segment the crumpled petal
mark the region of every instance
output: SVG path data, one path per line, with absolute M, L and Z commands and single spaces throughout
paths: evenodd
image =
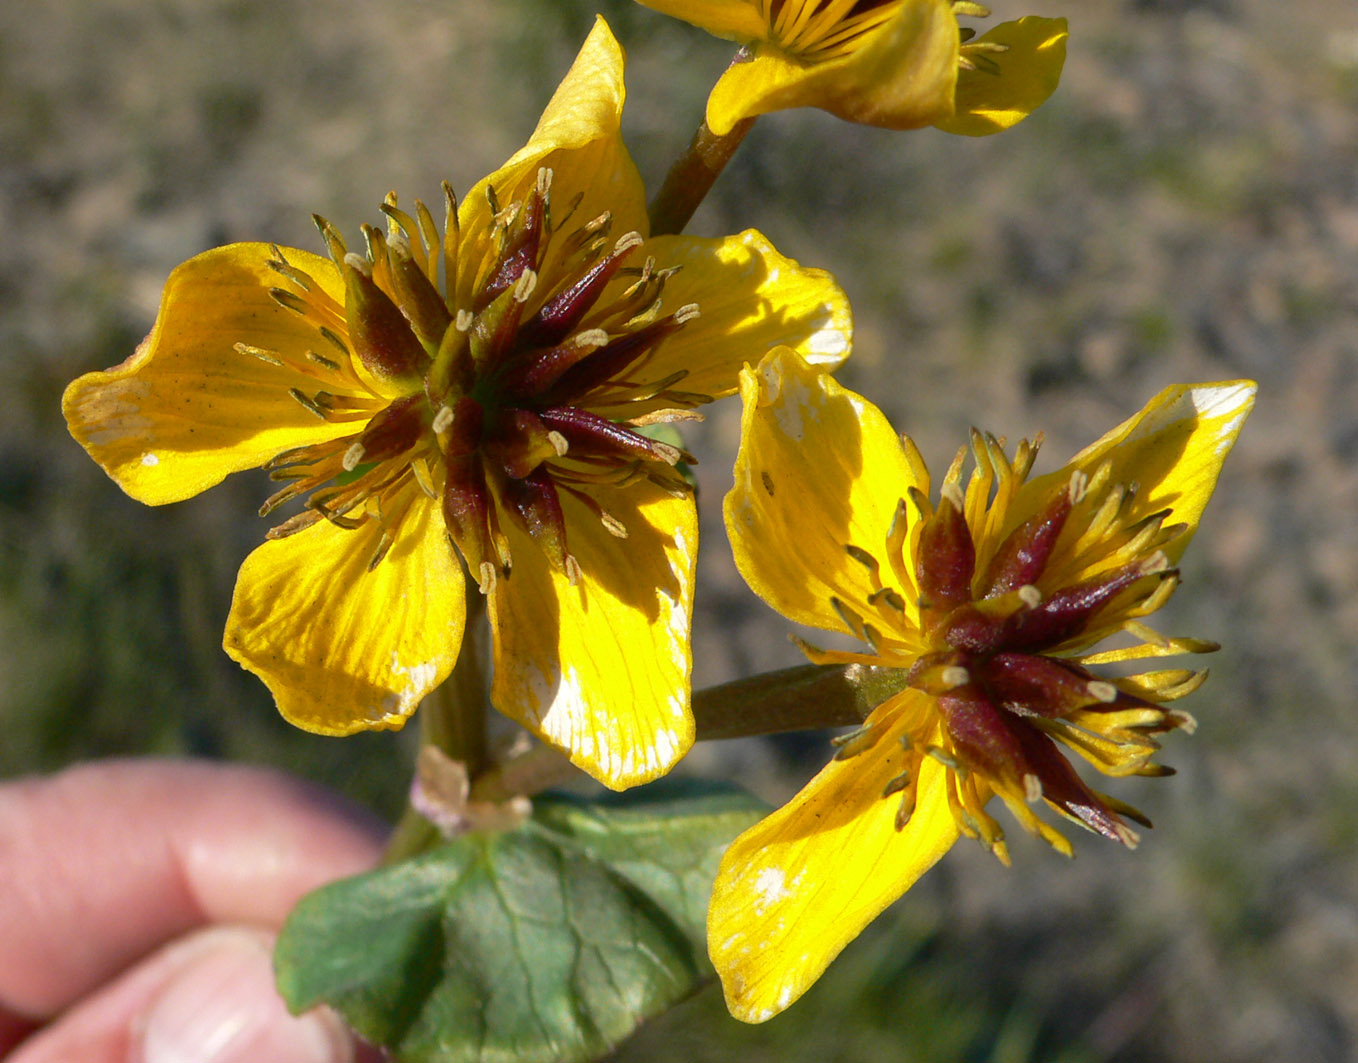
M 131 357 L 111 370 L 87 373 L 68 385 L 62 407 L 73 436 L 130 496 L 155 506 L 188 498 L 214 485 L 233 472 L 256 467 L 286 449 L 342 437 L 355 431 L 354 422 L 323 421 L 288 394 L 290 388 L 372 397 L 368 391 L 342 385 L 345 377 L 318 369 L 313 376 L 236 351 L 237 341 L 277 352 L 304 364 L 307 349 L 319 350 L 334 360 L 348 360 L 297 314 L 277 304 L 268 292 L 280 279 L 265 263 L 274 254 L 270 244 L 240 243 L 204 252 L 178 266 L 167 281 L 154 329 Z M 282 251 L 290 264 L 308 273 L 326 293 L 343 305 L 344 287 L 332 262 L 305 251 L 289 248 Z
M 954 115 L 935 123 L 939 129 L 954 134 L 980 136 L 1000 132 L 1020 122 L 1045 102 L 1057 88 L 1065 61 L 1068 32 L 1066 20 L 1030 16 L 1014 21 L 1001 23 L 980 37 L 978 41 L 1004 45 L 1007 51 L 984 53 L 999 69 L 998 73 L 981 69 L 959 71 L 956 88 Z
M 721 77 L 709 98 L 706 119 L 713 132 L 723 136 L 741 119 L 783 109 L 806 106 L 820 108 L 847 120 L 894 129 L 910 129 L 932 124 L 951 115 L 957 74 L 958 26 L 949 4 L 941 0 L 910 0 L 888 21 L 864 35 L 861 44 L 846 56 L 811 64 L 789 55 L 772 43 L 760 43 L 753 61 L 733 64 Z
M 914 814 L 902 831 L 895 828 L 898 800 L 881 796 L 889 781 L 904 769 L 906 756 L 897 738 L 905 731 L 892 723 L 919 715 L 928 696 L 908 690 L 875 711 L 869 722 L 879 722 L 887 731 L 872 748 L 848 760 L 832 760 L 795 798 L 737 838 L 722 860 L 715 883 L 708 922 L 709 953 L 721 979 L 731 1015 L 746 1022 L 762 1022 L 788 1007 L 815 981 L 841 950 L 889 904 L 898 898 L 952 846 L 959 833 L 946 799 L 946 769 L 930 757 L 922 761 Z
M 772 607 L 794 622 L 831 630 L 847 631 L 829 599 L 833 596 L 847 603 L 862 603 L 876 590 L 867 567 L 850 556 L 845 547 L 852 545 L 878 557 L 884 582 L 893 579 L 882 550 L 898 504 L 912 485 L 928 493 L 928 473 L 905 449 L 879 409 L 815 370 L 788 348 L 771 352 L 755 371 L 748 368 L 741 373 L 741 392 L 744 405 L 741 443 L 735 466 L 735 484 L 724 503 L 725 522 L 738 569 L 751 588 Z M 918 626 L 916 590 L 900 587 L 905 609 L 904 628 Z
M 698 530 L 693 498 L 677 498 L 650 482 L 639 481 L 623 487 L 592 487 L 589 494 L 628 531 L 625 540 L 610 533 L 595 513 L 564 490 L 561 494 L 569 551 L 578 560 L 582 574 L 577 587 L 549 563 L 543 551 L 507 521 L 512 560 L 510 574 L 498 577 L 489 599 L 494 642 L 494 674 L 491 698 L 495 707 L 565 753 L 575 765 L 615 790 L 650 781 L 666 772 L 689 750 L 695 735 L 689 700 L 691 676 L 690 631 Z
M 283 716 L 299 728 L 330 735 L 401 727 L 423 698 L 449 675 L 461 647 L 465 616 L 464 576 L 449 544 L 436 507 L 418 493 L 398 529 L 390 550 L 373 571 L 367 569 L 380 535 L 375 521 L 353 531 L 324 522 L 286 538 L 262 544 L 245 560 L 238 578 L 224 638 L 226 653 L 268 685 Z

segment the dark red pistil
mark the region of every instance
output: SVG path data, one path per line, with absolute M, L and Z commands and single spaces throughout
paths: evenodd
M 1034 778 L 1048 801 L 1103 835 L 1125 841 L 1126 829 L 1115 810 L 1080 780 L 1040 721 L 1061 719 L 1077 711 L 1111 712 L 1158 706 L 1128 694 L 1056 654 L 1088 632 L 1108 603 L 1140 580 L 1171 575 L 1166 566 L 1140 562 L 1124 565 L 1072 586 L 1043 592 L 1040 585 L 1073 508 L 1067 489 L 1058 490 L 1041 511 L 1015 529 L 997 549 L 979 580 L 976 576 L 976 548 L 962 511 L 960 491 L 950 486 L 920 531 L 917 571 L 922 601 L 922 627 L 940 649 L 919 659 L 910 672 L 911 684 L 935 694 L 940 675 L 950 676 L 956 685 L 936 697 L 954 750 L 969 767 L 1020 792 L 1029 792 Z M 1166 731 L 1172 724 L 1147 729 Z

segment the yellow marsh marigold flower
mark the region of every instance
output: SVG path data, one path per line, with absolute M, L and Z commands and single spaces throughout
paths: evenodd
M 1042 104 L 1056 88 L 1065 59 L 1066 20 L 1031 17 L 999 24 L 982 36 L 958 25 L 957 16 L 987 17 L 989 10 L 969 0 L 638 0 L 642 4 L 744 44 L 744 51 L 722 76 L 708 99 L 706 122 L 715 134 L 725 135 L 741 120 L 776 110 L 814 106 L 851 121 L 901 130 L 934 125 L 954 134 L 983 135 L 1010 128 Z
M 1007 862 L 1003 832 L 985 805 L 996 794 L 1023 826 L 1069 854 L 1069 842 L 1033 812 L 1037 803 L 1129 847 L 1138 839 L 1125 820 L 1146 821 L 1134 809 L 1087 786 L 1068 764 L 1062 745 L 1111 776 L 1168 774 L 1152 761 L 1159 733 L 1191 726 L 1191 716 L 1162 706 L 1197 687 L 1206 673 L 1165 669 L 1122 678 L 1098 674 L 1096 666 L 1214 649 L 1208 642 L 1164 638 L 1141 622 L 1167 599 L 1179 581 L 1174 565 L 1190 538 L 1253 399 L 1255 385 L 1243 381 L 1169 388 L 1057 472 L 1029 479 L 1037 444 L 1020 443 L 1011 459 L 993 436 L 972 434 L 972 473 L 963 483 L 964 447 L 931 503 L 929 474 L 912 443 L 895 435 L 880 411 L 784 350 L 742 374 L 743 438 L 724 512 L 738 567 L 754 591 L 792 621 L 852 635 L 867 646 L 861 653 L 806 650 L 814 663 L 855 663 L 898 670 L 902 688 L 842 742 L 834 760 L 789 803 L 736 840 L 720 865 L 709 920 L 709 947 L 733 1014 L 747 1021 L 765 1020 L 799 997 L 850 939 L 932 865 L 961 834 L 977 838 Z M 1099 652 L 1092 647 L 1117 631 L 1131 636 L 1136 645 Z
M 692 494 L 675 468 L 682 452 L 643 433 L 644 426 L 695 416 L 692 408 L 733 390 L 747 352 L 786 341 L 828 368 L 848 354 L 848 303 L 830 276 L 784 259 L 756 231 L 722 239 L 647 238 L 644 189 L 619 135 L 624 55 L 600 20 L 525 147 L 456 206 L 449 191 L 443 234 L 421 203 L 409 215 L 388 197 L 386 232 L 368 226 L 362 255 L 350 250 L 329 223 L 318 222 L 331 257 L 265 244 L 237 244 L 198 255 L 171 274 L 154 330 L 127 363 L 74 381 L 63 400 L 73 435 L 131 496 L 154 505 L 190 497 L 236 471 L 262 465 L 285 484 L 261 512 L 301 498 L 306 507 L 274 528 L 241 569 L 225 636 L 227 653 L 267 683 L 286 719 L 328 735 L 400 726 L 422 698 L 447 677 L 459 653 L 465 619 L 464 576 L 450 539 L 488 599 L 494 651 L 493 703 L 612 787 L 630 786 L 664 773 L 691 745 L 689 630 L 697 527 Z

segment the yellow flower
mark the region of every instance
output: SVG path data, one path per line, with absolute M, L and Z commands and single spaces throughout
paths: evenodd
M 1158 733 L 1192 726 L 1191 716 L 1162 706 L 1198 686 L 1206 673 L 1165 669 L 1124 677 L 1100 676 L 1095 666 L 1215 649 L 1209 642 L 1160 636 L 1141 621 L 1167 599 L 1179 581 L 1174 565 L 1195 529 L 1224 461 L 1253 402 L 1254 384 L 1244 381 L 1169 388 L 1058 471 L 1029 479 L 1037 446 L 1024 441 L 1009 459 L 996 438 L 973 432 L 971 477 L 963 484 L 964 447 L 931 504 L 929 475 L 910 439 L 896 436 L 877 408 L 814 372 L 793 351 L 776 351 L 742 376 L 743 440 L 724 514 L 739 568 L 752 589 L 791 621 L 851 635 L 867 645 L 863 652 L 806 650 L 814 663 L 856 663 L 897 670 L 901 688 L 841 743 L 835 759 L 788 804 L 738 838 L 721 863 L 709 919 L 709 947 L 734 1016 L 761 1022 L 798 998 L 850 939 L 942 856 L 960 834 L 977 838 L 1007 862 L 1002 828 L 984 807 L 997 794 L 1021 825 L 1069 854 L 1068 840 L 1033 813 L 1036 803 L 1130 847 L 1138 838 L 1124 820 L 1145 821 L 1134 809 L 1087 786 L 1064 758 L 1062 744 L 1111 776 L 1168 774 L 1152 761 Z M 1136 641 L 1131 647 L 1097 651 L 1094 644 L 1119 631 Z
M 1066 20 L 1029 17 L 1000 24 L 978 39 L 971 28 L 959 28 L 956 16 L 987 17 L 990 11 L 972 0 L 637 0 L 645 5 L 744 44 L 744 50 L 719 80 L 708 100 L 706 122 L 715 134 L 725 135 L 741 120 L 777 110 L 806 106 L 817 107 L 850 121 L 896 129 L 935 125 L 951 133 L 980 136 L 1010 128 L 1046 101 L 1057 85 L 1065 58 Z
M 450 539 L 488 599 L 495 660 L 491 702 L 611 787 L 626 787 L 663 774 L 691 745 L 689 633 L 697 528 L 692 494 L 677 470 L 682 451 L 645 435 L 645 426 L 696 416 L 692 408 L 733 390 L 748 350 L 786 341 L 829 368 L 847 355 L 851 322 L 847 302 L 831 277 L 783 258 L 755 231 L 721 239 L 647 238 L 643 185 L 619 135 L 624 54 L 601 19 L 524 147 L 457 206 L 449 189 L 444 233 L 421 203 L 409 215 L 387 197 L 388 231 L 364 227 L 365 253 L 350 252 L 332 226 L 317 219 L 331 257 L 265 244 L 238 244 L 199 254 L 171 274 L 154 330 L 128 362 L 75 380 L 63 398 L 71 432 L 127 493 L 151 505 L 186 499 L 237 471 L 262 465 L 285 484 L 261 510 L 305 498 L 305 508 L 273 529 L 241 569 L 225 634 L 226 652 L 268 684 L 285 718 L 326 735 L 400 726 L 424 696 L 447 677 L 459 653 L 465 618 L 464 574 Z

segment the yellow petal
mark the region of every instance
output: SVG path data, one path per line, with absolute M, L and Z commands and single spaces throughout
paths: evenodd
M 606 212 L 611 212 L 614 238 L 631 231 L 648 232 L 644 185 L 620 135 L 620 122 L 624 99 L 624 53 L 602 17 L 597 18 L 593 29 L 541 117 L 528 143 L 492 174 L 481 181 L 464 197 L 459 214 L 463 236 L 459 275 L 459 305 L 468 306 L 479 275 L 488 268 L 492 250 L 489 236 L 493 216 L 486 197 L 489 186 L 503 207 L 522 199 L 532 188 L 541 167 L 553 172 L 550 196 L 558 224 L 578 197 L 582 197 L 569 216 L 568 230 L 583 224 Z
M 385 559 L 372 571 L 366 570 L 380 536 L 375 521 L 351 531 L 323 522 L 293 536 L 261 545 L 245 560 L 239 575 L 224 638 L 226 653 L 268 685 L 283 716 L 296 726 L 322 734 L 341 735 L 363 730 L 401 727 L 423 698 L 448 676 L 460 650 L 465 618 L 464 580 L 436 508 L 420 493 L 396 529 L 395 541 Z
M 129 495 L 151 505 L 183 500 L 218 483 L 230 473 L 257 466 L 285 449 L 349 435 L 355 425 L 323 421 L 288 394 L 293 386 L 307 393 L 366 394 L 343 383 L 351 377 L 320 371 L 313 376 L 236 351 L 236 342 L 277 352 L 304 365 L 309 348 L 338 361 L 343 358 L 310 323 L 270 299 L 269 289 L 281 280 L 265 263 L 273 254 L 268 244 L 236 244 L 202 253 L 179 266 L 167 280 L 157 321 L 149 336 L 129 359 L 110 370 L 85 374 L 67 386 L 62 405 L 72 435 Z M 282 249 L 288 262 L 309 274 L 342 307 L 344 287 L 332 262 L 298 249 Z
M 664 775 L 690 748 L 695 734 L 689 706 L 691 677 L 690 626 L 697 537 L 696 506 L 691 498 L 675 498 L 649 482 L 639 481 L 625 487 L 596 487 L 590 493 L 628 532 L 625 540 L 609 532 L 595 513 L 564 491 L 561 495 L 567 530 L 567 547 L 583 571 L 578 587 L 550 565 L 542 551 L 507 520 L 512 560 L 512 572 L 497 579 L 490 601 L 495 661 L 491 700 L 495 707 L 569 755 L 574 764 L 611 788 L 622 789 Z
M 745 0 L 638 0 L 642 5 L 697 26 L 719 37 L 738 40 L 756 40 L 766 32 L 766 24 L 755 3 Z
M 1214 489 L 1224 461 L 1254 403 L 1256 385 L 1248 380 L 1210 384 L 1172 386 L 1157 394 L 1143 410 L 1076 455 L 1068 465 L 1057 472 L 1030 482 L 1022 489 L 1013 513 L 1028 511 L 1078 469 L 1091 475 L 1106 461 L 1111 462 L 1111 483 L 1139 484 L 1135 498 L 1122 519 L 1126 526 L 1166 508 L 1173 510 L 1165 525 L 1187 523 L 1190 531 L 1165 547 L 1172 563 L 1181 556 Z
M 881 797 L 889 781 L 903 770 L 905 755 L 892 728 L 872 748 L 848 760 L 831 762 L 792 801 L 740 836 L 725 854 L 715 882 L 708 922 L 709 953 L 722 981 L 728 1007 L 735 1017 L 747 1022 L 764 1022 L 797 1000 L 847 944 L 889 904 L 900 896 L 951 847 L 959 834 L 946 799 L 946 769 L 930 757 L 922 761 L 914 816 L 900 832 L 894 828 L 899 799 Z M 927 697 L 909 690 L 873 714 L 901 711 L 900 703 Z
M 985 70 L 961 70 L 958 76 L 953 117 L 936 122 L 937 127 L 949 133 L 978 136 L 1000 132 L 1020 122 L 1045 102 L 1056 89 L 1064 65 L 1068 33 L 1066 20 L 1030 16 L 1011 22 L 1000 23 L 977 41 L 1005 45 L 1006 51 L 984 53 L 987 58 L 999 67 L 999 73 Z
M 894 16 L 864 35 L 849 54 L 825 62 L 807 63 L 769 43 L 760 46 L 752 62 L 732 64 L 722 76 L 708 99 L 707 124 L 716 134 L 724 135 L 741 119 L 782 109 L 806 106 L 818 107 L 847 120 L 895 129 L 917 128 L 937 122 L 952 113 L 954 89 L 957 77 L 958 27 L 949 4 L 941 0 L 908 0 Z
M 893 580 L 883 547 L 898 503 L 912 485 L 928 491 L 928 473 L 910 457 L 878 408 L 813 369 L 787 347 L 771 352 L 755 371 L 748 368 L 741 373 L 742 437 L 735 467 L 735 485 L 723 504 L 726 526 L 738 568 L 753 591 L 790 620 L 821 628 L 847 630 L 829 601 L 833 596 L 850 605 L 861 603 L 875 590 L 868 569 L 845 549 L 851 544 L 876 556 L 883 581 Z M 905 629 L 917 624 L 916 589 L 897 587 L 906 605 Z
M 673 387 L 718 398 L 735 392 L 740 368 L 759 359 L 776 345 L 794 346 L 816 369 L 828 371 L 838 367 L 849 354 L 852 334 L 852 316 L 847 297 L 831 275 L 823 270 L 803 267 L 778 253 L 760 233 L 749 230 L 738 235 L 713 240 L 671 235 L 647 241 L 643 253 L 655 256 L 658 267 L 681 266 L 680 270 L 666 281 L 661 314 L 672 313 L 684 306 L 696 303 L 700 314 L 660 346 L 645 369 L 645 378 L 658 380 L 682 369 L 688 374 Z M 622 418 L 646 412 L 647 404 L 635 404 L 614 412 Z M 625 277 L 620 284 L 630 284 L 635 278 Z

